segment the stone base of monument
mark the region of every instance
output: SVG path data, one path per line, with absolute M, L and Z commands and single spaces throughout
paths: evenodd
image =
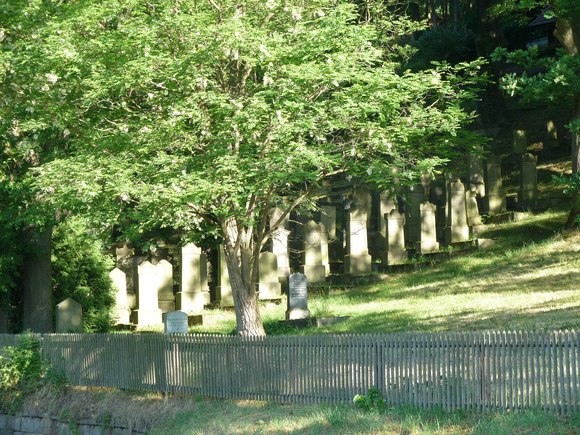
M 309 284 L 316 283 L 326 282 L 326 269 L 324 265 L 303 265 L 299 267 L 300 274 L 303 273 L 307 278 Z
M 136 327 L 137 326 L 131 323 L 119 323 L 112 326 L 112 329 L 116 331 L 135 331 Z
M 162 309 L 138 309 L 133 311 L 132 316 L 132 323 L 136 324 L 138 327 L 143 326 L 159 325 L 163 323 L 162 316 Z
M 162 312 L 163 313 L 171 312 L 175 311 L 176 307 L 175 303 L 172 299 L 171 301 L 167 300 L 158 300 L 158 305 Z
M 291 310 L 287 310 L 285 314 L 286 320 L 293 320 L 306 319 L 310 317 L 310 311 L 307 309 L 293 309 Z
M 510 222 L 514 220 L 514 212 L 512 211 L 508 211 L 510 212 L 506 212 L 494 214 L 489 214 L 485 220 L 486 224 L 498 224 Z
M 344 255 L 344 273 L 348 275 L 356 276 L 367 275 L 371 273 L 372 269 L 372 257 L 368 254 L 361 254 L 357 255 Z
M 203 315 L 201 314 L 188 314 L 188 326 L 194 326 L 203 325 Z
M 475 226 L 470 226 L 469 229 L 470 236 L 474 236 L 480 234 L 484 231 L 485 231 L 486 227 L 485 225 L 473 225 Z
M 281 284 L 278 282 L 274 283 L 259 283 L 258 288 L 258 296 L 260 300 L 272 300 L 281 298 Z
M 322 327 L 340 323 L 350 320 L 351 316 L 330 316 L 328 317 L 312 317 L 301 319 L 294 319 L 279 321 L 282 323 L 295 327 L 299 328 L 312 327 Z

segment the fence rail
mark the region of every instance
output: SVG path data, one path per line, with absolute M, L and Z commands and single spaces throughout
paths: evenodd
M 114 387 L 123 389 L 161 391 L 237 399 L 250 399 L 305 403 L 335 403 L 351 401 L 356 394 L 364 394 L 372 386 L 378 387 L 390 405 L 409 404 L 428 409 L 439 407 L 449 410 L 468 410 L 482 412 L 540 408 L 549 412 L 569 415 L 578 411 L 580 404 L 580 331 L 526 332 L 409 333 L 382 335 L 340 335 L 245 338 L 229 336 L 138 334 L 42 334 L 43 354 L 58 368 L 63 369 L 72 385 Z M 18 336 L 0 335 L 0 347 L 15 344 Z

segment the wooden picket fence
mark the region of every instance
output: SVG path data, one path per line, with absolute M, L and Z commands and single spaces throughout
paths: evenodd
M 139 334 L 48 334 L 42 336 L 44 355 L 58 368 L 62 369 L 72 385 L 114 387 L 122 389 L 158 391 L 225 398 L 307 403 L 329 403 L 350 402 L 356 394 L 365 394 L 371 386 L 377 387 L 389 405 L 409 404 L 428 409 L 464 410 L 480 412 L 503 412 L 529 408 L 539 408 L 549 412 L 567 415 L 577 412 L 580 405 L 580 331 L 518 332 L 486 332 L 426 333 L 408 333 L 381 335 L 338 335 L 243 338 L 231 336 Z M 0 336 L 0 347 L 15 343 L 15 336 Z

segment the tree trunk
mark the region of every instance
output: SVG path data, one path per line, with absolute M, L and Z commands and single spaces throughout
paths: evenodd
M 572 174 L 578 174 L 580 166 L 580 135 L 575 131 L 571 131 L 571 146 L 572 154 L 571 152 L 572 166 Z M 569 229 L 577 226 L 577 217 L 580 213 L 580 200 L 578 196 L 580 192 L 575 192 L 576 197 L 572 199 L 574 200 L 564 227 Z M 580 122 L 580 95 L 575 97 L 574 111 L 573 120 L 579 122 Z
M 236 316 L 236 329 L 239 336 L 266 336 L 265 332 L 260 314 L 257 299 L 256 284 L 258 258 L 253 258 L 254 253 L 252 240 L 250 235 L 244 234 L 237 236 L 243 238 L 236 251 L 235 244 L 236 237 L 231 237 L 235 234 L 229 234 L 225 236 L 224 245 L 224 252 L 230 280 Z
M 39 233 L 37 229 L 30 229 L 27 236 L 27 251 L 23 263 L 22 285 L 23 289 L 23 329 L 44 333 L 53 332 L 54 328 L 53 316 L 54 306 L 51 275 L 51 243 L 52 228 L 50 227 Z

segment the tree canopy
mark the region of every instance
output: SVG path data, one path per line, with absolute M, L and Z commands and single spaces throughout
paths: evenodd
M 287 214 L 321 187 L 323 180 L 340 175 L 386 188 L 412 182 L 447 161 L 462 142 L 457 132 L 474 116 L 465 109 L 465 102 L 473 99 L 482 61 L 453 65 L 437 63 L 430 69 L 413 72 L 402 69 L 401 45 L 420 25 L 402 15 L 390 16 L 387 9 L 378 16 L 361 18 L 352 2 L 323 0 L 303 1 L 160 0 L 109 0 L 101 2 L 12 2 L 2 12 L 0 75 L 5 92 L 0 107 L 0 139 L 19 165 L 35 168 L 23 179 L 35 192 L 27 204 L 88 215 L 93 225 L 105 232 L 115 227 L 130 241 L 157 227 L 175 228 L 193 238 L 210 235 L 224 244 L 238 315 L 238 333 L 263 334 L 255 303 L 256 257 L 272 230 L 267 224 L 270 210 L 277 205 Z M 3 184 L 10 178 L 8 169 L 4 169 Z

